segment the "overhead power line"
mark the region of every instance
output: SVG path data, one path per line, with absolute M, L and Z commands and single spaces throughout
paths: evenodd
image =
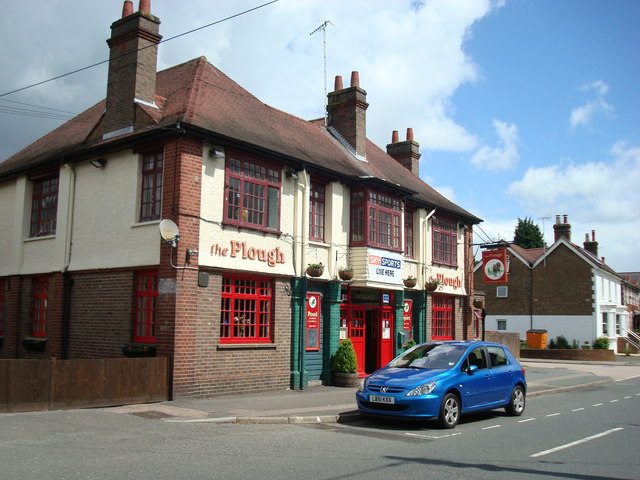
M 275 3 L 280 0 L 272 0 L 268 2 L 227 17 L 179 34 L 161 41 L 158 43 L 164 43 L 212 26 L 219 24 L 238 17 Z M 57 76 L 23 87 L 1 94 L 0 93 L 0 98 L 9 95 L 35 87 L 59 79 L 87 70 L 109 62 L 109 59 L 107 59 Z M 149 46 L 140 48 L 138 51 L 154 46 L 149 44 Z M 132 53 L 127 53 L 122 56 L 130 55 Z

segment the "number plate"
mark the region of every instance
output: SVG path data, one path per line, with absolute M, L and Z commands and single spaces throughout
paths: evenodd
M 393 404 L 395 403 L 395 399 L 394 397 L 386 396 L 370 395 L 369 400 L 370 402 L 379 403 Z

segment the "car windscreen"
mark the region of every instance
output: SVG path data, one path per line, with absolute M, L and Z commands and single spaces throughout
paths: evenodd
M 437 369 L 449 369 L 454 366 L 465 352 L 467 347 L 463 345 L 447 344 L 426 344 L 424 345 L 419 345 L 407 351 L 391 362 L 390 366 L 398 368 Z

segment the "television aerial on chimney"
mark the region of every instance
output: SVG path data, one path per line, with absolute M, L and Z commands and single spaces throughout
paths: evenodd
M 323 38 L 323 54 L 324 76 L 324 92 L 323 105 L 325 108 L 325 124 L 326 122 L 326 118 L 327 86 L 327 69 L 326 65 L 327 61 L 326 44 L 326 29 L 328 25 L 333 25 L 329 20 L 325 20 L 322 24 L 310 33 L 310 36 L 322 30 Z

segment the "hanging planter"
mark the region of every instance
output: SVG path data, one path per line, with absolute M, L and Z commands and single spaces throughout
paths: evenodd
M 122 352 L 124 356 L 136 358 L 137 357 L 152 357 L 156 356 L 156 346 L 154 345 L 133 344 L 122 347 Z
M 411 275 L 403 280 L 405 287 L 409 288 L 413 288 L 415 287 L 417 283 L 417 279 Z
M 425 290 L 431 292 L 436 291 L 438 287 L 440 284 L 440 282 L 436 280 L 432 280 L 434 281 L 427 281 L 425 284 Z
M 354 274 L 353 269 L 349 268 L 342 268 L 338 270 L 338 276 L 344 281 L 350 281 L 353 277 Z
M 483 308 L 484 306 L 484 300 L 480 299 L 475 299 L 474 298 L 473 303 L 474 308 L 479 309 Z
M 320 262 L 321 263 L 313 264 L 309 264 L 306 270 L 306 274 L 311 277 L 321 277 L 324 271 L 324 265 Z

